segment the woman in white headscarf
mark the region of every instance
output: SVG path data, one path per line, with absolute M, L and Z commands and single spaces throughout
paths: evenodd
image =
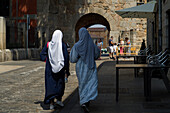
M 76 73 L 79 83 L 79 92 L 80 102 L 81 108 L 82 106 L 85 111 L 88 111 L 88 106 L 90 101 L 95 99 L 96 98 L 98 94 L 98 89 L 97 91 L 98 85 L 97 72 L 95 60 L 99 58 L 100 54 L 100 50 L 98 48 L 93 42 L 93 41 L 90 36 L 86 28 L 85 29 L 84 27 L 80 29 L 78 33 L 79 33 L 79 41 L 72 47 L 70 55 L 70 60 L 72 63 L 76 63 Z
M 50 104 L 50 109 L 54 109 L 54 101 L 55 97 L 57 100 L 56 104 L 57 104 L 63 107 L 64 106 L 61 100 L 62 100 L 62 96 L 64 95 L 65 83 L 65 79 L 64 81 L 65 75 L 65 74 L 69 75 L 69 67 L 68 69 L 69 63 L 69 58 L 66 45 L 65 44 L 62 40 L 63 36 L 62 32 L 59 30 L 57 30 L 53 33 L 51 41 L 46 44 L 42 51 L 40 55 L 40 57 L 42 61 L 46 61 L 45 78 L 45 96 L 44 103 L 46 104 Z

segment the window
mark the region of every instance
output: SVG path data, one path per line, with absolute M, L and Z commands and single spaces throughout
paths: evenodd
M 6 16 L 4 17 L 9 16 L 9 0 L 1 0 L 0 5 L 0 16 Z

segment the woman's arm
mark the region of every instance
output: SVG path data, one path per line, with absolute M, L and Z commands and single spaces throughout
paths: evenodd
M 40 60 L 42 61 L 46 61 L 48 54 L 48 52 L 47 43 L 42 50 L 40 54 Z
M 70 53 L 70 62 L 75 63 L 78 61 L 79 57 L 79 56 L 76 50 L 75 51 L 75 46 L 73 46 Z
M 98 47 L 94 44 L 95 54 L 95 60 L 97 60 L 100 56 L 100 51 Z
M 64 65 L 66 72 L 67 76 L 71 75 L 70 74 L 69 69 L 69 55 L 67 49 L 67 47 L 65 43 L 63 43 L 63 51 L 64 57 L 64 61 L 65 67 Z

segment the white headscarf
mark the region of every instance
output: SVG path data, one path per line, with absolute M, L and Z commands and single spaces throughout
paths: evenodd
M 59 30 L 55 30 L 52 36 L 52 40 L 49 42 L 48 51 L 49 60 L 52 67 L 52 71 L 55 73 L 59 72 L 64 66 L 64 58 L 62 48 L 62 39 L 63 35 L 61 31 Z

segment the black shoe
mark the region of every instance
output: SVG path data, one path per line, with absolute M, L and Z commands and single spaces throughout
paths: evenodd
M 81 106 L 84 111 L 84 113 L 89 113 L 89 110 L 85 104 L 82 104 Z
M 87 106 L 88 108 L 90 105 L 90 101 L 84 104 Z

